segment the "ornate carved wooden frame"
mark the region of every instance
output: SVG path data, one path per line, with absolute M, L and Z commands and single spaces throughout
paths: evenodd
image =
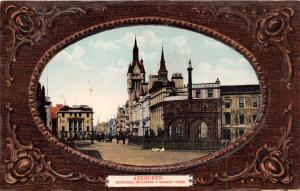
M 298 2 L 254 2 L 248 3 L 228 2 L 83 2 L 15 2 L 1 2 L 1 69 L 1 167 L 0 176 L 1 188 L 10 189 L 19 189 L 39 187 L 66 189 L 75 189 L 80 185 L 87 189 L 98 189 L 104 187 L 106 175 L 116 174 L 192 174 L 194 178 L 194 187 L 219 189 L 244 187 L 257 188 L 296 188 L 300 186 L 299 140 L 300 136 L 299 125 L 299 75 L 299 62 L 300 36 L 299 32 L 300 24 L 300 7 Z M 66 145 L 51 135 L 37 112 L 35 92 L 39 78 L 45 66 L 54 55 L 67 46 L 89 35 L 118 27 L 144 24 L 168 25 L 197 32 L 216 39 L 232 47 L 250 61 L 257 74 L 262 89 L 262 98 L 259 116 L 251 131 L 224 149 L 197 159 L 172 165 L 148 167 L 125 165 L 98 159 L 88 156 Z

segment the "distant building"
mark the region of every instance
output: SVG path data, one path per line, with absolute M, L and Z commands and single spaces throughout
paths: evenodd
M 150 96 L 143 93 L 140 93 L 140 97 L 138 101 L 136 99 L 134 100 L 132 109 L 133 115 L 132 120 L 133 124 L 132 131 L 132 135 L 137 136 L 144 136 L 146 131 L 150 128 L 150 112 L 149 108 Z
M 109 119 L 107 123 L 107 131 L 106 135 L 111 136 L 116 136 L 117 134 L 117 122 L 116 118 L 111 118 L 113 119 Z
M 58 113 L 58 135 L 60 138 L 68 136 L 70 134 L 75 134 L 79 137 L 86 136 L 83 138 L 89 139 L 92 133 L 93 129 L 93 109 L 90 107 L 86 105 L 73 106 L 71 107 L 66 105 L 60 109 Z
M 127 132 L 127 134 L 130 130 L 129 123 L 129 108 L 128 101 L 125 102 L 127 103 L 123 105 L 124 114 L 125 124 L 125 132 Z
M 222 108 L 222 140 L 224 141 L 231 142 L 235 140 L 239 137 L 243 135 L 252 125 L 255 121 L 258 114 L 261 97 L 260 94 L 261 94 L 259 85 L 235 85 L 231 86 L 221 86 Z
M 55 104 L 57 105 L 53 107 L 53 105 L 50 110 L 52 119 L 51 118 L 52 124 L 52 133 L 56 136 L 58 136 L 58 131 L 57 127 L 58 123 L 58 112 L 61 111 L 59 110 L 65 106 L 62 104 Z
M 117 119 L 116 117 L 117 124 L 116 122 L 117 128 L 117 132 L 125 132 L 126 130 L 126 120 L 125 111 L 124 107 L 118 107 L 117 112 Z
M 45 87 L 38 83 L 37 92 L 37 105 L 40 116 L 50 131 L 52 132 L 52 124 L 51 107 L 51 102 L 49 97 L 46 97 L 45 92 Z
M 51 112 L 52 118 L 57 118 L 58 117 L 58 113 L 60 110 L 60 109 L 64 107 L 64 104 L 56 104 L 56 105 L 51 107 Z
M 46 119 L 46 124 L 49 129 L 52 133 L 53 130 L 52 123 L 52 118 L 51 111 L 52 105 L 50 99 L 50 97 L 45 97 L 45 103 Z
M 98 134 L 103 134 L 101 133 L 106 134 L 108 130 L 108 123 L 106 122 L 102 122 L 100 123 L 98 122 L 95 127 L 95 132 Z

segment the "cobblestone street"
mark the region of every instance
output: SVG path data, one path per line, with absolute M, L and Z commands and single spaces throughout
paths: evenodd
M 106 160 L 120 163 L 124 164 L 137 165 L 149 166 L 158 165 L 163 165 L 181 162 L 197 158 L 208 154 L 208 152 L 186 151 L 171 151 L 169 150 L 152 152 L 151 149 L 143 149 L 142 147 L 134 145 L 128 145 L 126 140 L 125 146 L 120 140 L 118 145 L 115 139 L 111 143 L 97 142 L 96 140 L 94 144 L 90 144 L 89 145 L 90 141 L 80 141 L 84 144 L 86 142 L 88 145 L 78 148 L 81 150 L 98 150 L 103 160 Z

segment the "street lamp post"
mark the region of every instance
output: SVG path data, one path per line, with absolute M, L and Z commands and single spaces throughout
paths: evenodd
M 94 132 L 93 119 L 93 112 L 92 110 L 91 124 L 91 131 L 92 129 L 91 136 L 91 144 L 94 144 Z
M 91 144 L 95 143 L 94 142 L 94 133 L 93 128 L 92 126 L 91 139 Z

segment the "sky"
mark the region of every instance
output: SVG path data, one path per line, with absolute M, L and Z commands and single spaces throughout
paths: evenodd
M 139 56 L 143 59 L 146 72 L 146 82 L 149 74 L 157 74 L 161 55 L 161 49 L 163 45 L 166 64 L 170 78 L 173 73 L 182 73 L 184 78 L 184 83 L 187 84 L 187 66 L 189 58 L 191 58 L 193 68 L 193 83 L 204 83 L 215 82 L 218 77 L 222 85 L 231 85 L 258 84 L 258 80 L 252 67 L 246 59 L 240 54 L 231 48 L 214 39 L 205 36 L 201 34 L 186 30 L 167 26 L 151 25 L 124 27 L 101 32 L 83 39 L 69 46 L 61 51 L 49 61 L 41 76 L 40 81 L 46 88 L 53 105 L 66 102 L 67 105 L 91 105 L 94 110 L 94 122 L 100 121 L 106 121 L 116 115 L 118 106 L 124 105 L 128 97 L 127 90 L 127 69 L 132 60 L 132 50 L 134 43 L 134 38 L 136 37 L 139 50 Z

